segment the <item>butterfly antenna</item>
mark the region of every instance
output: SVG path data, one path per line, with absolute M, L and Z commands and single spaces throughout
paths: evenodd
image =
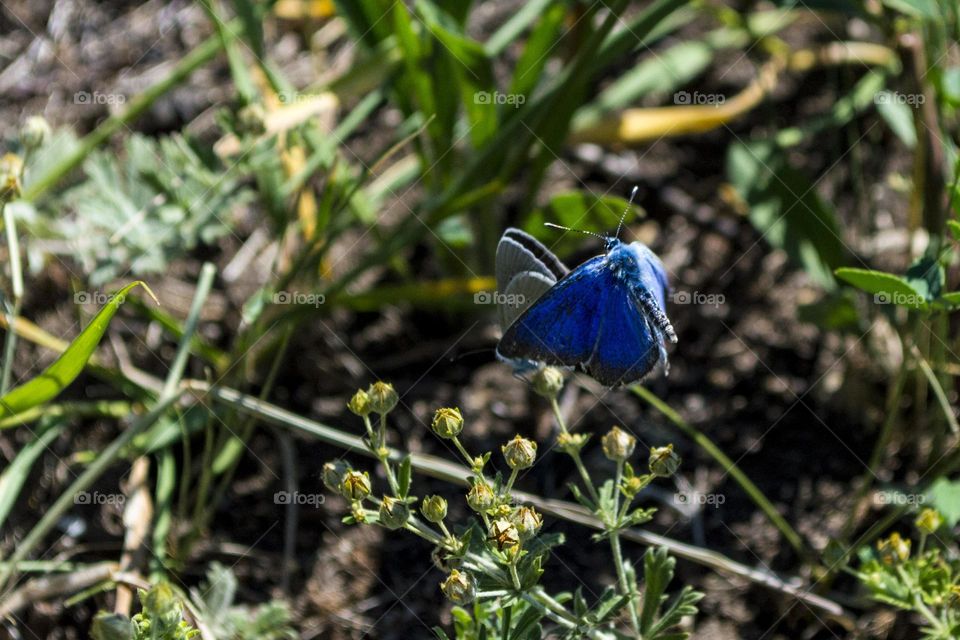
M 624 211 L 622 215 L 618 226 L 617 231 L 614 237 L 619 239 L 620 232 L 622 228 L 625 218 L 627 214 L 631 209 L 636 195 L 639 187 L 635 185 L 632 190 L 630 195 L 628 204 Z
M 566 231 L 577 232 L 593 236 L 605 241 L 608 239 L 597 233 L 585 230 L 576 229 L 547 222 L 545 226 Z

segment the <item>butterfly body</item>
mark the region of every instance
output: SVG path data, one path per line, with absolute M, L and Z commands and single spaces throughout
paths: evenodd
M 497 350 L 499 357 L 510 360 L 520 359 L 567 367 L 579 367 L 604 385 L 614 387 L 638 381 L 658 365 L 667 368 L 666 340 L 676 343 L 676 335 L 665 313 L 665 301 L 668 284 L 664 266 L 651 250 L 639 242 L 626 244 L 615 238 L 607 238 L 606 252 L 587 261 L 562 278 L 514 320 L 504 333 Z

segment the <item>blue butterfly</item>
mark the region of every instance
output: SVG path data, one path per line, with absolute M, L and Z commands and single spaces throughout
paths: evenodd
M 540 265 L 547 267 L 546 280 L 552 275 L 557 276 L 555 283 L 512 321 L 501 339 L 497 349 L 498 356 L 509 361 L 534 361 L 557 366 L 578 367 L 603 384 L 610 387 L 630 384 L 639 380 L 660 364 L 667 372 L 668 362 L 664 341 L 677 342 L 676 335 L 665 312 L 665 300 L 669 285 L 663 264 L 651 250 L 640 242 L 625 244 L 616 237 L 605 237 L 606 252 L 587 261 L 564 276 L 548 268 L 554 262 L 563 265 L 549 250 L 539 256 L 534 268 L 514 274 L 512 281 L 524 274 L 515 286 L 543 284 L 538 274 Z M 501 243 L 508 238 L 518 242 L 515 229 L 505 233 Z

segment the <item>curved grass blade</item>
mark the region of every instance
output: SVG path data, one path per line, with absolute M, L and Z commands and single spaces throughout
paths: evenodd
M 156 300 L 152 292 L 146 284 L 141 281 L 137 281 L 128 285 L 115 294 L 101 309 L 85 329 L 70 344 L 58 359 L 37 376 L 13 389 L 0 398 L 0 418 L 6 418 L 52 400 L 79 375 L 101 340 L 111 320 L 130 291 L 137 286 L 142 286 Z

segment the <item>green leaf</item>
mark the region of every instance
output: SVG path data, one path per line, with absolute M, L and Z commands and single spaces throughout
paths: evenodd
M 942 295 L 938 302 L 945 303 L 945 306 L 950 309 L 960 307 L 960 291 L 955 292 L 950 292 Z
M 0 476 L 0 526 L 1 528 L 17 499 L 34 463 L 62 431 L 64 424 L 63 419 L 58 419 L 55 423 L 40 431 L 33 440 L 26 444 Z
M 882 0 L 884 5 L 908 15 L 929 20 L 935 20 L 941 17 L 935 0 Z
M 945 272 L 939 261 L 932 257 L 924 256 L 915 261 L 908 269 L 905 276 L 909 284 L 929 302 L 940 296 L 945 280 Z
M 515 66 L 509 90 L 509 94 L 530 95 L 541 79 L 544 67 L 550 60 L 549 53 L 556 45 L 561 36 L 561 30 L 567 14 L 567 8 L 561 2 L 546 8 L 541 19 L 528 38 L 522 53 Z M 531 2 L 528 6 L 535 4 Z
M 858 268 L 840 268 L 835 271 L 836 276 L 842 280 L 868 293 L 874 294 L 874 302 L 878 304 L 893 304 L 910 308 L 924 309 L 928 306 L 924 296 L 919 292 L 905 279 L 897 275 L 885 272 Z
M 539 16 L 552 4 L 553 0 L 528 0 L 498 29 L 488 38 L 484 45 L 487 55 L 492 58 L 498 55 L 512 42 Z
M 654 620 L 662 603 L 667 598 L 664 594 L 668 583 L 672 579 L 675 560 L 668 556 L 666 548 L 660 547 L 648 549 L 644 556 L 644 572 L 645 588 L 640 620 L 641 631 L 644 635 L 653 626 Z
M 949 229 L 955 240 L 960 241 L 960 222 L 953 220 L 948 220 L 947 225 Z
M 913 149 L 917 142 L 917 138 L 913 113 L 909 105 L 898 99 L 898 95 L 888 91 L 881 91 L 875 97 L 878 112 L 892 130 L 908 148 Z
M 398 477 L 399 493 L 399 497 L 404 498 L 408 495 L 411 481 L 412 465 L 411 455 L 407 454 L 403 459 L 399 467 Z
M 730 181 L 750 208 L 749 219 L 768 243 L 785 251 L 793 261 L 801 265 L 812 278 L 828 289 L 835 288 L 832 270 L 841 266 L 847 254 L 833 209 L 816 194 L 813 183 L 788 163 L 787 155 L 769 140 L 732 144 L 727 155 L 726 170 Z
M 953 527 L 960 521 L 960 481 L 951 481 L 945 478 L 939 478 L 928 490 L 926 495 L 928 500 L 942 515 L 948 526 Z
M 47 402 L 54 398 L 79 375 L 101 340 L 113 317 L 130 291 L 137 286 L 143 286 L 152 297 L 156 298 L 144 282 L 136 281 L 123 288 L 110 299 L 81 333 L 54 362 L 41 373 L 25 383 L 11 390 L 0 399 L 0 417 L 7 417 Z

